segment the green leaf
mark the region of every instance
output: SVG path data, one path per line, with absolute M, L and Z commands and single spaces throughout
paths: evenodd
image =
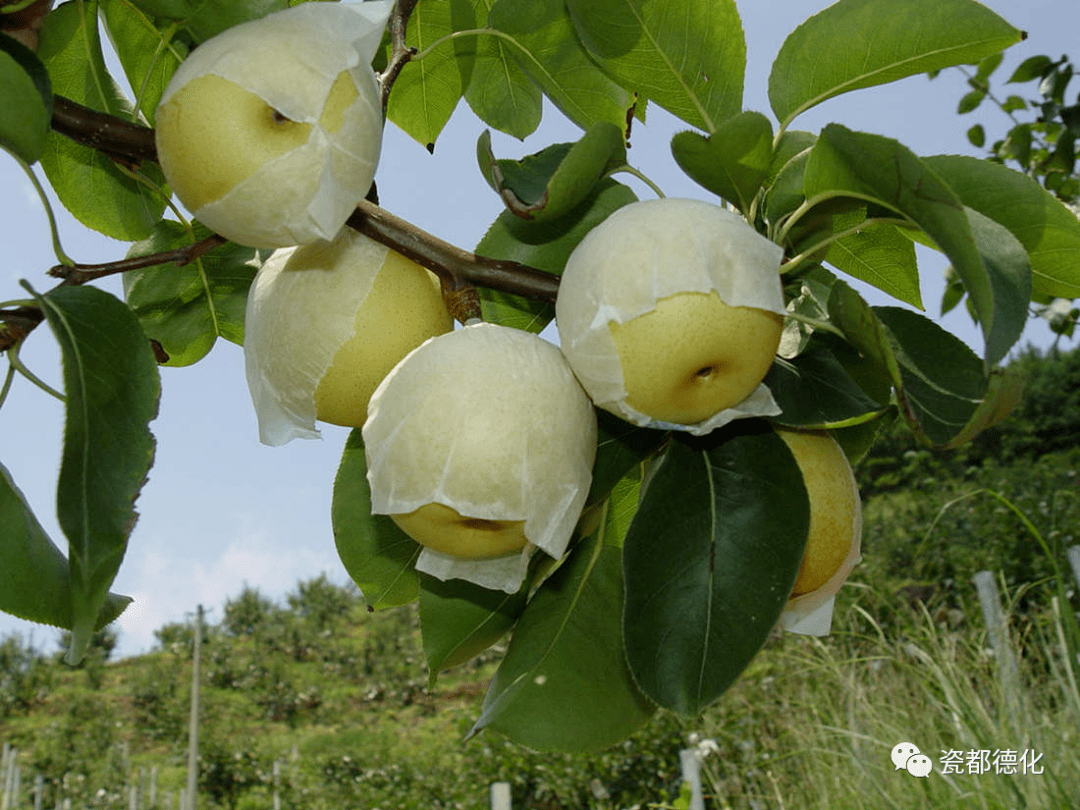
M 848 343 L 892 385 L 902 385 L 900 368 L 887 332 L 872 308 L 858 293 L 843 281 L 837 280 L 832 286 L 827 302 L 828 319 L 843 332 Z
M 394 83 L 388 103 L 387 118 L 429 150 L 433 150 L 436 139 L 449 120 L 464 90 L 463 79 L 459 59 L 465 61 L 465 68 L 469 67 L 468 51 L 461 52 L 464 46 L 452 46 L 443 44 L 418 61 L 414 60 L 406 64 Z M 418 3 L 410 17 L 406 30 L 406 44 L 420 52 L 436 41 L 454 32 L 452 3 Z
M 172 42 L 154 25 L 153 21 L 130 0 L 102 0 L 101 9 L 107 31 L 129 84 L 135 91 L 135 107 L 152 127 L 157 105 L 171 77 L 186 55 L 185 49 Z
M 210 350 L 219 336 L 238 344 L 243 344 L 245 310 L 248 290 L 257 270 L 256 251 L 229 242 L 204 254 L 198 259 L 183 266 L 168 263 L 126 272 L 123 278 L 126 299 L 139 318 L 147 335 L 160 343 L 169 358 L 167 365 L 186 366 L 201 360 Z M 129 250 L 128 259 L 178 249 L 192 244 L 193 239 L 184 226 L 177 222 L 161 220 L 148 238 L 135 244 Z M 196 223 L 194 241 L 210 236 L 209 230 Z
M 554 144 L 537 153 L 518 160 L 496 160 L 491 150 L 489 132 L 485 131 L 479 139 L 477 149 L 482 171 L 489 184 L 500 196 L 510 212 L 523 219 L 539 222 L 550 221 L 570 211 L 590 195 L 608 170 L 625 163 L 626 154 L 622 131 L 609 122 L 599 122 L 591 127 L 577 143 Z
M 494 677 L 472 734 L 490 727 L 522 745 L 538 750 L 580 752 L 601 750 L 626 738 L 646 723 L 656 709 L 635 686 L 626 664 L 621 627 L 623 592 L 620 548 L 605 539 L 610 523 L 622 509 L 614 504 L 593 534 L 578 543 L 567 558 L 536 592 L 516 624 L 508 650 Z M 627 498 L 635 497 L 631 488 L 624 493 Z
M 0 98 L 5 99 L 0 109 L 0 146 L 10 150 L 27 163 L 37 162 L 43 151 L 50 128 L 52 105 L 52 91 L 47 71 L 35 53 L 10 36 L 0 33 Z
M 988 384 L 980 360 L 962 341 L 918 313 L 895 307 L 876 307 L 872 310 L 882 325 L 898 365 L 899 378 L 895 383 L 902 413 L 917 436 L 932 445 L 940 448 L 950 446 L 965 430 L 980 408 L 987 393 Z
M 634 469 L 656 453 L 668 438 L 666 432 L 635 426 L 603 410 L 597 410 L 598 446 L 592 473 L 592 480 L 587 505 L 594 505 L 607 498 L 616 485 Z
M 1017 67 L 1009 78 L 1008 83 L 1025 83 L 1036 79 L 1040 79 L 1053 69 L 1055 64 L 1047 55 L 1036 55 L 1026 59 Z
M 629 91 L 649 99 L 691 125 L 711 134 L 720 124 L 741 111 L 746 57 L 746 49 L 740 17 L 734 0 L 667 0 L 658 3 L 647 0 L 566 0 L 578 35 L 596 62 Z
M 970 128 L 967 132 L 967 136 L 970 143 L 977 148 L 982 148 L 985 144 L 985 129 L 980 123 Z
M 810 18 L 788 36 L 774 62 L 769 78 L 768 93 L 772 108 L 784 129 L 799 113 L 840 94 L 955 65 L 975 63 L 1018 42 L 1023 33 L 974 0 L 861 0 L 841 0 Z
M 285 0 L 243 0 L 243 2 L 206 2 L 202 0 L 188 0 L 188 10 L 183 19 L 186 27 L 196 42 L 201 42 L 227 29 L 246 21 L 260 18 L 272 12 L 284 9 L 295 4 Z M 166 3 L 172 4 L 172 0 L 165 0 Z
M 807 428 L 831 428 L 844 427 L 871 420 L 886 408 L 887 404 L 873 400 L 848 373 L 832 351 L 826 346 L 818 343 L 811 348 L 788 360 L 774 363 L 764 381 L 783 413 L 773 420 L 787 426 Z
M 68 657 L 77 660 L 84 654 L 122 560 L 137 516 L 133 506 L 153 462 L 154 440 L 148 424 L 157 414 L 160 386 L 157 365 L 147 339 L 131 309 L 110 294 L 93 287 L 57 287 L 38 300 L 62 351 L 66 410 L 64 441 L 57 493 L 58 521 L 69 542 L 72 603 L 72 646 Z
M 543 90 L 559 110 L 581 128 L 586 129 L 601 121 L 612 123 L 622 130 L 627 126 L 627 116 L 634 103 L 632 95 L 616 83 L 592 61 L 575 35 L 573 25 L 562 0 L 497 0 L 492 7 L 488 20 L 489 26 L 509 36 L 514 41 L 509 53 Z
M 161 218 L 169 196 L 161 191 L 165 179 L 156 165 L 145 165 L 135 172 L 142 180 L 126 172 L 102 153 L 53 132 L 49 136 L 40 160 L 47 177 L 64 206 L 84 225 L 113 238 L 128 241 L 145 238 Z M 54 92 L 91 108 L 131 120 L 133 112 L 106 68 L 102 54 L 96 16 L 97 3 L 87 2 L 61 4 L 46 16 L 41 30 L 38 53 L 49 72 Z
M 345 447 L 334 484 L 331 517 L 338 555 L 350 576 L 360 589 L 368 606 L 374 610 L 404 605 L 416 600 L 420 593 L 419 576 L 413 567 L 422 548 L 400 529 L 389 516 L 372 514 L 370 492 L 366 476 L 367 470 L 361 431 L 357 429 L 351 432 Z
M 1015 286 L 1009 278 L 1000 276 L 998 265 L 985 263 L 964 206 L 946 183 L 912 152 L 896 141 L 879 136 L 851 131 L 837 124 L 830 124 L 823 131 L 811 152 L 805 175 L 805 192 L 809 202 L 824 202 L 842 196 L 851 196 L 884 206 L 903 215 L 919 226 L 949 258 L 964 282 L 977 312 L 986 342 L 985 359 L 992 366 L 1005 356 L 1018 335 L 1015 314 L 1020 304 L 1013 299 Z
M 770 171 L 771 177 L 767 181 L 768 191 L 766 195 L 764 208 L 766 217 L 771 223 L 778 223 L 785 217 L 798 209 L 805 199 L 804 189 L 806 168 L 809 161 L 813 140 L 809 145 L 795 152 L 782 162 L 778 161 L 775 156 Z M 781 146 L 790 142 L 781 137 Z
M 808 530 L 809 508 L 805 486 L 794 458 L 766 421 L 743 418 L 697 441 L 676 436 L 652 471 L 624 544 L 626 599 L 623 626 L 628 660 L 638 686 L 662 706 L 690 718 L 698 715 L 733 683 L 767 639 L 786 604 L 800 564 Z
M 963 96 L 958 104 L 957 114 L 961 115 L 969 113 L 978 108 L 987 95 L 986 91 L 980 88 L 977 88 L 970 91 Z
M 4 466 L 0 464 L 0 537 L 4 538 L 0 546 L 0 610 L 26 620 L 67 629 L 72 629 L 73 620 L 71 583 L 67 559 L 42 528 Z M 127 597 L 109 593 L 94 626 L 95 631 L 115 620 L 132 600 Z
M 444 581 L 425 574 L 420 576 L 419 608 L 423 645 L 429 672 L 429 685 L 433 685 L 440 672 L 467 662 L 491 646 L 508 633 L 525 607 L 531 583 L 527 577 L 518 593 L 512 594 L 483 588 L 465 580 L 453 579 Z
M 467 45 L 472 42 L 472 71 L 465 89 L 465 98 L 473 112 L 487 125 L 521 139 L 532 133 L 540 123 L 542 112 L 542 91 L 512 56 L 515 47 L 493 35 L 482 35 L 463 41 L 462 58 L 468 58 Z M 485 26 L 495 0 L 453 0 L 455 14 L 461 13 L 469 16 L 469 21 L 454 25 L 459 31 Z
M 538 223 L 528 222 L 505 210 L 494 222 L 476 248 L 477 254 L 491 258 L 516 261 L 552 273 L 561 274 L 569 255 L 586 234 L 615 210 L 637 199 L 636 195 L 627 187 L 609 178 L 598 183 L 593 194 L 571 211 L 555 220 Z M 539 332 L 554 318 L 554 307 L 544 302 L 530 300 L 512 294 L 481 288 L 480 293 L 485 320 L 534 332 Z
M 1068 298 L 1080 297 L 1080 223 L 1075 214 L 1028 176 L 996 163 L 963 156 L 936 156 L 922 159 L 930 168 L 945 181 L 964 204 L 1007 228 L 1021 243 L 1028 253 L 1033 277 L 1032 291 L 1034 295 Z
M 672 140 L 671 147 L 674 158 L 685 173 L 709 191 L 734 204 L 746 214 L 769 172 L 773 149 L 773 135 L 771 123 L 763 114 L 748 110 L 722 123 L 712 135 L 707 138 L 693 132 L 677 133 Z
M 826 261 L 846 273 L 872 285 L 900 300 L 922 309 L 923 305 L 920 291 L 918 271 L 913 243 L 895 226 L 883 223 L 871 223 L 857 232 L 843 237 L 831 245 L 826 255 Z

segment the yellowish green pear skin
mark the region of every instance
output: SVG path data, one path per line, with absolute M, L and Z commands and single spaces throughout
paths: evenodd
M 611 323 L 610 327 L 620 360 L 628 404 L 655 420 L 679 424 L 696 424 L 742 401 L 756 389 L 771 366 L 780 341 L 783 323 L 781 315 L 761 309 L 726 304 L 716 292 L 706 293 L 686 292 L 659 299 L 655 309 L 621 324 Z
M 156 135 L 159 159 L 163 171 L 177 197 L 192 211 L 217 200 L 268 162 L 305 143 L 313 124 L 293 121 L 283 116 L 259 96 L 216 74 L 207 74 L 192 80 L 159 107 L 156 114 Z M 343 72 L 336 79 L 327 98 L 319 123 L 329 132 L 335 132 L 342 124 L 344 111 L 359 96 L 349 72 Z
M 419 543 L 435 551 L 462 558 L 479 559 L 494 557 L 520 551 L 526 544 L 523 521 L 494 520 L 462 516 L 453 508 L 437 503 L 429 503 L 410 513 L 391 515 L 392 520 L 404 531 Z
M 857 485 L 850 465 L 841 447 L 829 433 L 822 431 L 799 431 L 779 428 L 775 431 L 791 451 L 802 473 L 810 504 L 810 523 L 806 548 L 791 596 L 811 593 L 824 585 L 840 568 L 857 539 L 861 524 L 861 504 Z
M 395 251 L 390 251 L 356 315 L 354 333 L 338 350 L 315 392 L 316 413 L 319 420 L 343 426 L 361 427 L 366 419 L 369 399 L 381 381 L 404 356 L 429 338 L 453 330 L 453 321 L 444 304 L 438 279 L 434 274 Z

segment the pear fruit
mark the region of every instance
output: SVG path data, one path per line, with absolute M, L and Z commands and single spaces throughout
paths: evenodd
M 281 444 L 296 437 L 316 438 L 315 420 L 359 428 L 367 417 L 368 401 L 379 383 L 403 357 L 430 337 L 451 331 L 454 323 L 445 306 L 437 276 L 416 263 L 348 227 L 333 241 L 276 250 L 262 266 L 249 291 L 245 321 L 245 361 L 247 378 L 259 422 L 260 438 L 267 444 Z
M 279 248 L 333 238 L 370 187 L 380 155 L 383 122 L 378 82 L 370 65 L 391 4 L 380 2 L 350 6 L 321 3 L 304 4 L 235 26 L 200 44 L 181 64 L 167 86 L 155 114 L 156 145 L 161 169 L 180 202 L 209 228 L 235 242 L 257 248 Z
M 776 432 L 792 453 L 802 474 L 809 498 L 810 512 L 809 532 L 802 562 L 792 592 L 795 597 L 818 591 L 833 579 L 851 558 L 853 549 L 858 549 L 861 532 L 861 502 L 854 474 L 843 450 L 832 435 L 823 431 L 807 431 L 778 428 Z
M 373 513 L 387 515 L 423 547 L 416 569 L 443 578 L 464 578 L 486 587 L 514 592 L 521 585 L 530 552 L 537 547 L 556 559 L 563 555 L 588 493 L 596 447 L 596 413 L 558 348 L 532 333 L 492 324 L 476 323 L 424 342 L 392 370 L 372 396 L 363 432 Z
M 754 231 L 739 215 L 710 203 L 689 199 L 669 198 L 632 203 L 616 211 L 584 237 L 566 263 L 555 308 L 561 346 L 579 379 L 596 404 L 635 424 L 705 433 L 739 416 L 775 415 L 779 411 L 762 381 L 773 361 L 781 338 L 784 309 L 779 270 L 783 249 Z

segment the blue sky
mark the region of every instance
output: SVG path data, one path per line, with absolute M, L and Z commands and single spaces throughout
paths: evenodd
M 347 581 L 334 548 L 330 522 L 332 483 L 348 430 L 326 425 L 321 441 L 295 441 L 279 449 L 260 445 L 239 347 L 221 340 L 206 359 L 191 368 L 163 368 L 161 412 L 152 426 L 157 437 L 157 460 L 137 505 L 140 516 L 114 589 L 136 598 L 119 622 L 121 655 L 137 654 L 153 646 L 153 631 L 165 622 L 185 620 L 200 603 L 209 609 L 209 621 L 219 621 L 223 604 L 246 584 L 279 599 L 300 581 L 325 572 L 333 581 Z M 389 124 L 377 178 L 384 207 L 454 244 L 472 249 L 502 208 L 475 166 L 475 142 L 483 127 L 463 103 L 438 143 L 434 156 Z M 956 104 L 966 88 L 961 74 L 949 70 L 931 82 L 924 76 L 834 99 L 798 118 L 795 127 L 815 131 L 831 121 L 898 139 L 919 154 L 978 153 L 967 142 L 964 131 L 976 121 L 985 123 L 990 140 L 1005 133 L 1009 121 L 989 104 L 970 116 L 957 117 Z M 0 456 L 50 535 L 63 546 L 55 515 L 55 488 L 63 426 L 62 405 L 19 378 L 0 414 Z M 52 285 L 41 274 L 54 264 L 46 218 L 22 171 L 9 157 L 0 154 L 0 267 L 1 299 L 24 297 L 17 280 L 27 278 L 40 291 Z M 1027 41 L 1010 50 L 999 73 L 1004 79 L 1023 58 L 1037 54 L 1080 56 L 1080 5 L 1073 0 L 989 0 L 985 4 L 1030 34 Z M 749 52 L 744 108 L 769 112 L 765 91 L 770 64 L 787 34 L 801 21 L 830 4 L 825 0 L 740 2 Z M 687 127 L 654 107 L 646 125 L 635 124 L 629 161 L 657 182 L 668 196 L 709 196 L 675 167 L 668 145 L 672 134 Z M 128 245 L 98 236 L 59 211 L 62 244 L 78 262 L 103 262 L 123 257 Z M 496 134 L 493 140 L 498 157 L 519 157 L 555 142 L 576 140 L 580 133 L 549 107 L 539 130 L 524 142 Z M 47 328 L 35 332 L 21 353 L 26 364 L 58 386 L 58 354 Z M 928 314 L 936 319 L 944 261 L 924 252 L 923 295 Z M 0 636 L 18 630 L 46 650 L 55 648 L 55 631 L 0 614 Z M 957 312 L 940 321 L 979 351 L 981 342 L 965 313 Z M 1045 326 L 1033 322 L 1023 339 L 1045 347 L 1052 338 Z M 651 196 L 643 184 L 624 176 L 641 197 Z M 101 286 L 119 295 L 120 285 L 114 280 Z M 869 291 L 872 303 L 894 303 Z

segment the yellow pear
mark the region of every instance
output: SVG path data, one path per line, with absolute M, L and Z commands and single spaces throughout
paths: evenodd
M 595 411 L 558 348 L 534 334 L 493 324 L 477 323 L 424 342 L 392 370 L 372 396 L 363 433 L 373 513 L 388 515 L 424 548 L 416 568 L 441 578 L 465 578 L 480 585 L 514 592 L 521 583 L 533 546 L 556 558 L 563 555 L 588 493 L 596 450 Z
M 256 248 L 277 248 L 333 239 L 370 188 L 380 153 L 383 122 L 379 87 L 371 64 L 390 5 L 385 3 L 343 4 L 309 3 L 278 11 L 233 27 L 200 44 L 180 65 L 164 91 L 155 115 L 156 146 L 162 170 L 180 202 L 208 227 L 233 241 Z
M 680 293 L 658 300 L 655 309 L 621 324 L 610 324 L 620 361 L 629 405 L 657 421 L 684 424 L 698 423 L 744 400 L 760 383 L 772 364 L 781 336 L 783 322 L 780 314 L 756 308 L 728 306 L 716 292 L 702 293 Z
M 775 415 L 779 411 L 762 382 L 779 347 L 784 309 L 779 270 L 782 248 L 754 231 L 738 214 L 700 200 L 668 198 L 632 203 L 616 211 L 586 235 L 566 261 L 555 309 L 560 343 L 577 377 L 596 404 L 637 425 L 682 426 L 702 434 L 737 416 Z
M 853 472 L 845 454 L 831 434 L 823 431 L 800 431 L 778 428 L 776 432 L 793 454 L 803 477 L 809 498 L 810 520 L 806 549 L 791 596 L 807 594 L 819 589 L 839 571 L 859 538 L 861 530 L 861 501 Z
M 430 337 L 450 331 L 454 324 L 444 304 L 438 279 L 430 271 L 347 227 L 335 241 L 275 251 L 258 273 L 249 293 L 245 326 L 245 366 L 263 442 L 276 445 L 297 437 L 316 438 L 315 419 L 344 426 L 361 427 L 367 415 L 368 400 L 382 379 L 407 354 Z
M 220 198 L 272 160 L 304 144 L 310 137 L 313 124 L 290 120 L 261 97 L 228 80 L 213 74 L 205 74 L 188 82 L 159 107 L 156 114 L 156 140 L 161 166 L 175 194 L 188 209 L 193 211 Z M 327 97 L 319 123 L 329 133 L 341 127 L 344 110 L 359 96 L 349 72 L 341 72 Z

